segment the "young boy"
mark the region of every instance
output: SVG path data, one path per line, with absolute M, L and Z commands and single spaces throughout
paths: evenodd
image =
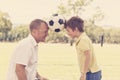
M 80 80 L 101 80 L 101 70 L 100 70 L 96 61 L 95 55 L 94 53 L 93 46 L 91 41 L 84 31 L 84 22 L 81 18 L 77 17 L 73 17 L 67 21 L 65 25 L 65 27 L 68 33 L 68 35 L 72 37 L 73 38 L 77 38 L 76 45 L 75 45 L 76 47 L 78 58 L 80 70 L 81 73 Z

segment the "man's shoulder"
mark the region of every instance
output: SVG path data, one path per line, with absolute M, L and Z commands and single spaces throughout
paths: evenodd
M 24 46 L 29 47 L 31 44 L 30 39 L 27 37 L 25 38 L 20 41 L 19 40 L 18 46 L 19 46 L 23 47 L 22 46 L 26 47 Z

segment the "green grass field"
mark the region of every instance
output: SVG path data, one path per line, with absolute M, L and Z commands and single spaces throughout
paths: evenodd
M 39 46 L 39 58 L 38 67 L 38 71 L 41 75 L 50 79 L 51 80 L 79 80 L 79 75 L 80 75 L 78 66 L 77 62 L 77 58 L 76 51 L 74 46 L 70 46 L 69 44 L 59 44 L 61 43 L 56 44 L 52 44 L 48 43 L 46 44 L 40 43 Z M 103 76 L 102 80 L 120 80 L 120 45 L 110 44 L 106 44 L 102 47 L 100 47 L 100 44 L 94 44 L 94 47 L 97 59 L 101 69 L 102 69 L 102 72 Z M 17 43 L 0 43 L 0 76 L 0 80 L 5 80 L 8 67 L 9 62 L 12 54 L 14 50 Z

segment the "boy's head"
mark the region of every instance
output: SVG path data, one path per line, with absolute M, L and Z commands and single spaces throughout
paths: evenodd
M 75 16 L 75 17 L 70 18 L 70 19 L 66 22 L 65 27 L 68 33 L 68 35 L 69 35 L 73 38 L 79 36 L 80 33 L 84 32 L 84 21 L 80 18 Z

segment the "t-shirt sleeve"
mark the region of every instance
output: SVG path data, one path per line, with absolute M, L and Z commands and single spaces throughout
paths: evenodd
M 90 49 L 89 42 L 88 40 L 82 39 L 81 39 L 78 45 L 81 52 L 82 51 L 83 52 L 89 50 Z
M 31 50 L 29 46 L 20 46 L 16 48 L 15 55 L 16 53 L 15 58 L 15 63 L 19 64 L 28 65 L 28 63 L 30 59 L 31 54 Z

